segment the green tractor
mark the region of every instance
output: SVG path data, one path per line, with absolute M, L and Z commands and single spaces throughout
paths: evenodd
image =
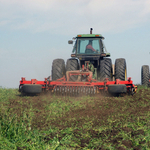
M 108 53 L 105 47 L 103 42 L 104 38 L 101 34 L 92 34 L 92 27 L 90 30 L 90 34 L 78 34 L 73 40 L 69 40 L 68 43 L 71 44 L 75 43 L 74 44 L 71 56 L 67 61 L 65 66 L 65 61 L 62 59 L 57 59 L 53 60 L 52 69 L 52 79 L 53 81 L 61 78 L 65 75 L 67 71 L 74 71 L 83 69 L 87 71 L 87 70 L 92 72 L 93 74 L 92 78 L 99 81 L 103 81 L 107 78 L 111 81 L 116 80 L 114 79 L 119 79 L 124 81 L 127 80 L 127 73 L 126 62 L 124 58 L 120 58 L 115 60 L 115 65 L 112 65 L 112 61 L 110 57 L 110 53 Z M 72 81 L 76 81 L 78 77 L 75 75 L 76 76 L 71 76 L 70 80 Z

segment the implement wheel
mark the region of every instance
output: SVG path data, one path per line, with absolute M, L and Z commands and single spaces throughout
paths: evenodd
M 115 64 L 115 79 L 119 79 L 123 81 L 127 80 L 127 73 L 126 64 L 126 60 L 123 58 L 118 58 L 120 59 L 116 59 Z
M 66 65 L 66 71 L 72 71 L 79 70 L 79 64 L 77 59 L 68 59 Z M 73 75 L 70 77 L 70 81 L 75 81 L 79 78 L 78 77 L 77 75 Z
M 98 73 L 98 80 L 101 81 L 102 81 L 106 78 L 108 78 L 110 82 L 111 80 L 112 82 L 112 62 L 110 58 L 102 58 L 104 59 L 100 60 L 100 67 Z
M 127 91 L 126 85 L 124 84 L 114 84 L 112 85 L 108 85 L 108 92 L 112 94 L 117 94 L 126 93 Z
M 149 84 L 149 66 L 147 65 L 143 65 L 141 69 L 141 81 L 142 85 L 148 86 Z
M 53 59 L 52 68 L 52 80 L 56 80 L 62 78 L 65 74 L 65 63 L 63 59 L 55 59 L 54 61 Z
M 38 94 L 42 92 L 42 86 L 37 84 L 24 84 L 22 88 L 22 93 L 27 94 Z

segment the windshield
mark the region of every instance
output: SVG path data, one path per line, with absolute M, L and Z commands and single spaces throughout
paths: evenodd
M 101 39 L 96 39 L 88 38 L 86 39 L 78 39 L 78 44 L 77 42 L 78 45 L 77 50 L 77 54 L 99 54 L 100 52 L 100 44 L 99 40 Z

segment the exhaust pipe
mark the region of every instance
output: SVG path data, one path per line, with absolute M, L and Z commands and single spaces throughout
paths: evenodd
M 90 34 L 92 34 L 92 32 L 93 28 L 90 28 Z

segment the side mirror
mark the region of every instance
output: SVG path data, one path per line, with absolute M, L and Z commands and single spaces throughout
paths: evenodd
M 74 41 L 70 40 L 69 39 L 68 44 L 73 44 L 73 42 Z

